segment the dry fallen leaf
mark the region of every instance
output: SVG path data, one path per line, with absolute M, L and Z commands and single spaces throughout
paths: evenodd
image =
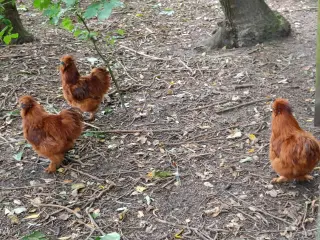
M 269 191 L 266 191 L 266 194 L 270 195 L 270 196 L 275 198 L 276 196 L 277 198 L 278 192 L 275 190 L 273 189 Z
M 220 207 L 216 207 L 212 209 L 204 210 L 204 212 L 207 216 L 208 215 L 215 217 L 217 217 L 221 212 L 221 211 Z
M 231 134 L 227 136 L 227 139 L 232 139 L 239 138 L 243 135 L 242 134 L 240 130 L 236 128 L 236 129 L 231 130 Z
M 213 187 L 215 187 L 209 182 L 204 182 L 204 186 L 212 188 Z
M 24 219 L 35 219 L 39 218 L 40 214 L 41 213 L 34 213 L 36 214 L 32 214 L 25 217 Z
M 147 188 L 142 186 L 138 186 L 134 189 L 138 192 L 141 193 L 147 189 Z

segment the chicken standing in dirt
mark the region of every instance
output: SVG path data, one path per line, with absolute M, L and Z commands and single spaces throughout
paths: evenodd
M 57 167 L 62 163 L 65 153 L 73 147 L 76 140 L 81 134 L 83 129 L 82 115 L 75 109 L 63 110 L 57 115 L 47 113 L 40 104 L 35 101 L 31 96 L 24 96 L 19 99 L 19 101 L 21 108 L 21 113 L 24 137 L 31 144 L 33 148 L 39 155 L 47 158 L 51 161 L 49 167 L 45 169 L 46 172 L 51 173 L 55 172 Z
M 86 76 L 80 76 L 74 61 L 73 57 L 69 55 L 64 55 L 61 59 L 60 71 L 64 97 L 71 106 L 78 108 L 82 111 L 90 113 L 90 121 L 94 120 L 96 112 L 100 104 L 103 99 L 105 93 L 109 90 L 110 86 L 110 75 L 108 71 L 103 68 L 93 68 L 90 74 Z
M 274 101 L 272 108 L 272 132 L 270 140 L 270 149 L 269 154 L 272 167 L 279 175 L 279 177 L 272 180 L 272 182 L 286 182 L 294 179 L 298 181 L 313 180 L 312 176 L 308 175 L 315 167 L 320 159 L 320 149 L 318 141 L 313 135 L 301 129 L 298 123 L 292 114 L 292 110 L 287 100 L 279 98 Z

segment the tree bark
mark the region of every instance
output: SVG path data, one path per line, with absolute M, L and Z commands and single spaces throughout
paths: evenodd
M 218 29 L 213 32 L 213 36 L 204 42 L 202 45 L 211 49 L 225 47 L 230 48 L 237 47 L 250 46 L 270 40 L 290 35 L 291 28 L 289 22 L 277 12 L 271 10 L 265 2 L 264 0 L 219 0 L 226 19 L 222 22 L 218 23 Z
M 11 32 L 12 33 L 18 33 L 19 35 L 17 39 L 12 39 L 11 44 L 19 44 L 26 43 L 34 41 L 34 39 L 33 35 L 26 31 L 26 30 L 22 24 L 20 17 L 15 4 L 12 3 L 12 0 L 4 0 L 3 4 L 4 6 L 4 11 L 3 13 L 5 17 L 6 18 L 10 20 L 13 28 Z M 0 29 L 4 28 L 5 26 L 4 24 L 0 24 Z

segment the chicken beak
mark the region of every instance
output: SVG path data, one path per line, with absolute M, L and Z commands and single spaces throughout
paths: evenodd
M 57 67 L 58 71 L 59 70 L 64 67 L 65 67 L 65 63 L 62 61 L 60 61 L 60 63 Z

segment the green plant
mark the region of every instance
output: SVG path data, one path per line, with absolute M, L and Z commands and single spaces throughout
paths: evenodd
M 5 43 L 6 45 L 10 44 L 11 40 L 14 39 L 18 38 L 19 34 L 17 33 L 12 33 L 13 28 L 12 25 L 11 21 L 4 16 L 5 4 L 13 4 L 16 2 L 13 0 L 10 2 L 5 2 L 5 0 L 0 0 L 0 26 L 2 26 L 0 30 L 0 41 Z

